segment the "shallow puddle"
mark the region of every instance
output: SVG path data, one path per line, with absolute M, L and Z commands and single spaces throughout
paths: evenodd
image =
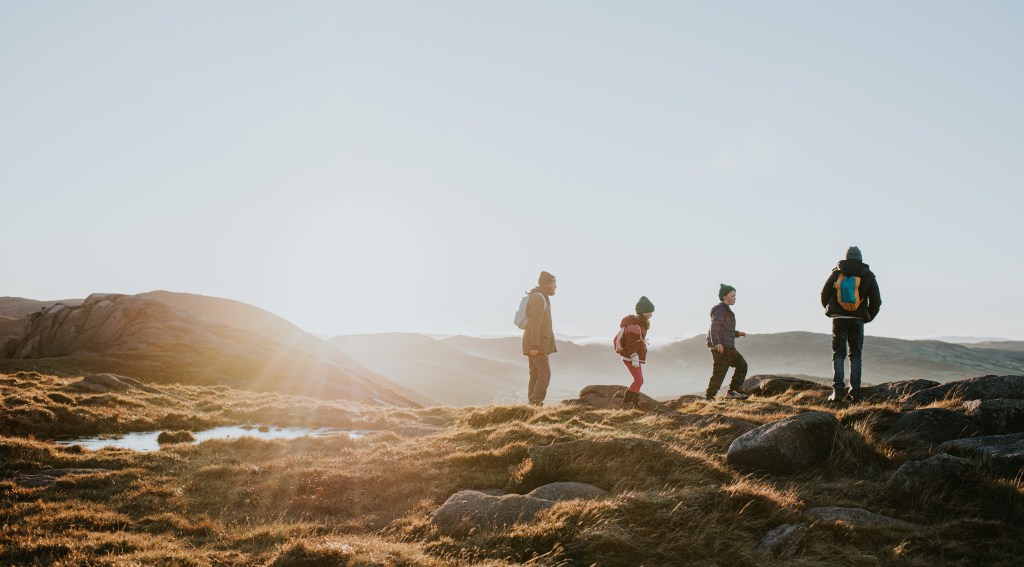
M 224 426 L 201 431 L 191 432 L 197 443 L 213 439 L 234 439 L 242 437 L 251 437 L 261 439 L 292 439 L 307 436 L 316 437 L 334 435 L 347 435 L 353 439 L 359 439 L 368 432 L 362 431 L 351 431 L 327 428 L 277 427 Z M 156 451 L 161 448 L 157 440 L 162 430 L 131 433 L 115 436 L 103 436 L 54 441 L 60 445 L 79 445 L 90 450 L 96 450 L 108 447 L 124 448 L 142 451 Z

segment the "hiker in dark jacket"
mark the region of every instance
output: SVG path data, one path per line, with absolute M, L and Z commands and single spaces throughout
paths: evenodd
M 557 287 L 555 276 L 543 270 L 539 277 L 537 287 L 530 291 L 527 306 L 527 325 L 523 335 L 522 344 L 523 354 L 528 357 L 530 377 L 528 389 L 528 402 L 539 406 L 543 404 L 551 377 L 549 355 L 557 351 L 551 315 L 550 297 L 554 295 Z
M 710 311 L 711 323 L 707 338 L 707 344 L 713 356 L 713 371 L 705 397 L 709 401 L 714 399 L 730 367 L 735 368 L 726 397 L 730 399 L 745 399 L 748 397 L 739 391 L 745 378 L 748 367 L 745 360 L 735 347 L 735 338 L 747 336 L 744 332 L 736 331 L 736 318 L 730 307 L 736 303 L 736 291 L 734 287 L 721 283 L 719 293 L 720 303 L 714 306 Z
M 636 408 L 639 404 L 639 392 L 643 382 L 642 365 L 646 363 L 647 347 L 646 336 L 650 326 L 650 320 L 654 311 L 654 305 L 646 296 L 642 296 L 635 306 L 635 314 L 628 315 L 620 321 L 621 337 L 621 348 L 620 353 L 624 364 L 629 371 L 633 379 L 632 383 L 624 394 L 623 406 L 627 408 Z
M 851 365 L 849 401 L 859 402 L 861 398 L 862 351 L 864 340 L 864 324 L 875 319 L 882 303 L 876 278 L 867 264 L 863 263 L 863 257 L 859 247 L 851 246 L 847 251 L 845 260 L 840 261 L 827 279 L 821 292 L 821 303 L 832 320 L 833 380 L 833 391 L 828 401 L 841 401 L 847 398 L 844 377 L 844 366 L 848 346 Z

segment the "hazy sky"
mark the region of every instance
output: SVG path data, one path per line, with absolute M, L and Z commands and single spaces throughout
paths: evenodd
M 266 308 L 314 332 L 340 334 L 368 332 L 511 333 L 513 311 L 542 268 L 557 274 L 560 287 L 553 304 L 556 332 L 610 337 L 642 293 L 657 305 L 652 336 L 686 336 L 703 331 L 721 281 L 737 286 L 739 327 L 752 333 L 830 330 L 817 299 L 828 272 L 850 244 L 858 244 L 878 277 L 885 305 L 868 334 L 903 337 L 970 335 L 1024 339 L 1024 271 L 1021 260 L 1024 163 L 1024 4 L 1017 2 L 255 2 L 27 2 L 0 0 L 0 234 L 3 244 L 0 294 L 43 299 L 82 297 L 92 292 L 134 293 L 160 289 L 228 297 Z

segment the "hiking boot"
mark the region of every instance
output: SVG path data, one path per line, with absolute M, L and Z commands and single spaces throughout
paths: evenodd
M 715 396 L 710 394 L 706 394 L 704 398 L 706 401 L 711 402 L 715 401 Z
M 627 390 L 624 394 L 622 407 L 625 409 L 639 409 L 639 393 Z
M 852 403 L 860 403 L 863 399 L 860 392 L 850 392 L 847 396 L 847 400 Z
M 832 402 L 840 402 L 844 401 L 846 397 L 846 393 L 845 389 L 841 390 L 836 390 L 834 389 L 827 399 L 827 401 Z
M 744 394 L 731 389 L 729 389 L 725 397 L 728 399 L 732 399 L 743 400 L 748 398 L 748 396 Z

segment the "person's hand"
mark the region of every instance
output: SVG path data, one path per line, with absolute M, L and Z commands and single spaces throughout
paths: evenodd
M 539 349 L 532 349 L 529 351 L 529 355 L 531 356 L 535 356 L 539 353 Z
M 636 368 L 640 368 L 640 363 L 638 354 L 633 354 L 630 358 L 632 367 Z
M 717 345 L 716 348 L 717 352 L 721 354 L 724 353 L 724 346 L 722 345 Z
M 741 337 L 745 337 L 746 335 L 746 333 L 741 331 L 739 333 L 738 331 L 738 336 Z

